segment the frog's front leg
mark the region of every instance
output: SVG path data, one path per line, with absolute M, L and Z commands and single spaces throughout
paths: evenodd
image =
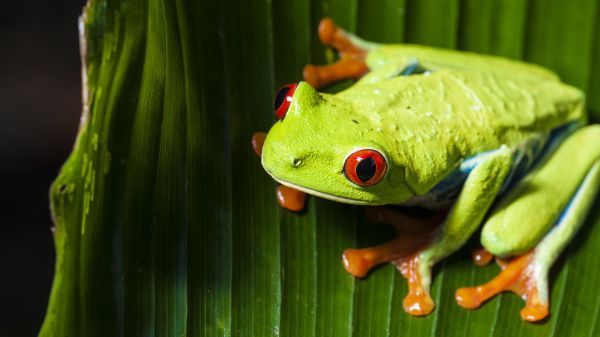
M 600 141 L 600 126 L 589 126 L 577 132 L 564 142 L 549 159 L 527 177 L 521 181 L 496 205 L 482 231 L 482 243 L 492 253 L 501 257 L 518 256 L 500 266 L 504 269 L 499 275 L 489 282 L 481 286 L 459 289 L 455 295 L 459 305 L 468 308 L 477 308 L 484 301 L 503 291 L 510 290 L 526 299 L 526 305 L 521 311 L 521 318 L 528 321 L 539 321 L 548 315 L 549 298 L 548 293 L 548 271 L 560 253 L 573 237 L 583 222 L 594 200 L 600 185 L 600 149 L 597 145 Z
M 470 173 L 460 194 L 444 222 L 438 229 L 433 241 L 423 249 L 410 257 L 400 259 L 395 262 L 398 268 L 407 279 L 409 283 L 409 292 L 403 302 L 404 310 L 411 314 L 419 316 L 428 314 L 433 310 L 434 304 L 430 295 L 431 275 L 431 270 L 434 264 L 457 250 L 463 245 L 478 227 L 499 191 L 510 169 L 512 161 L 511 151 L 503 145 L 501 148 L 483 155 L 480 161 Z
M 441 222 L 446 215 L 446 211 L 438 211 L 429 216 L 423 217 L 410 216 L 398 211 L 393 210 L 385 206 L 378 206 L 376 207 L 367 207 L 365 211 L 367 218 L 370 222 L 392 225 L 396 231 L 396 237 L 390 241 L 375 247 L 356 249 L 346 249 L 343 254 L 343 260 L 344 266 L 348 272 L 357 277 L 364 277 L 372 267 L 390 261 L 409 256 L 430 242 L 435 229 Z
M 369 49 L 373 48 L 374 44 L 362 40 L 346 32 L 335 24 L 330 18 L 325 18 L 320 22 L 319 29 L 319 38 L 323 44 L 334 48 L 338 51 L 340 58 L 335 64 L 322 66 L 318 66 L 310 64 L 305 66 L 303 73 L 304 80 L 314 87 L 318 89 L 338 81 L 349 79 L 356 79 L 366 74 L 369 70 L 365 61 Z

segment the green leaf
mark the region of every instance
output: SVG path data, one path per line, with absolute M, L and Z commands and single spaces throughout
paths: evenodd
M 406 282 L 391 264 L 374 269 L 366 279 L 356 279 L 345 272 L 340 260 L 344 248 L 376 245 L 392 237 L 388 227 L 368 224 L 360 208 L 310 197 L 306 211 L 299 214 L 283 211 L 275 202 L 275 183 L 267 176 L 249 145 L 252 133 L 267 130 L 274 121 L 270 98 L 277 87 L 300 79 L 304 64 L 331 62 L 335 56 L 317 41 L 317 24 L 327 15 L 349 30 L 373 41 L 421 43 L 520 58 L 555 69 L 565 81 L 586 90 L 592 115 L 600 119 L 600 4 L 592 0 L 563 1 L 389 0 L 273 0 L 239 1 L 90 0 L 82 18 L 87 99 L 76 145 L 51 189 L 52 212 L 55 221 L 56 273 L 47 314 L 39 336 L 433 336 L 596 336 L 600 331 L 600 270 L 595 265 L 600 242 L 600 200 L 596 202 L 583 228 L 551 272 L 551 318 L 540 324 L 523 323 L 518 316 L 523 301 L 513 294 L 501 294 L 473 312 L 457 307 L 453 296 L 456 288 L 485 282 L 499 271 L 498 266 L 474 267 L 468 258 L 468 247 L 435 266 L 432 294 L 438 306 L 431 315 L 419 319 L 403 313 L 402 300 L 407 291 Z

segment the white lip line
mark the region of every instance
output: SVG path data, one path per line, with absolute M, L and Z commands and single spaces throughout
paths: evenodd
M 281 184 L 300 191 L 313 195 L 334 201 L 350 204 L 359 205 L 369 205 L 370 203 L 366 201 L 357 200 L 353 199 L 338 197 L 330 195 L 317 191 L 308 188 L 302 187 L 286 181 L 277 178 L 272 174 L 268 171 L 266 172 L 275 180 Z

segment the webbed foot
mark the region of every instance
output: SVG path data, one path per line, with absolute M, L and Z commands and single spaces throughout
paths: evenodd
M 319 66 L 309 64 L 304 67 L 303 74 L 304 80 L 317 89 L 345 79 L 359 78 L 368 72 L 368 68 L 365 62 L 368 50 L 356 43 L 352 37 L 342 29 L 335 24 L 331 18 L 323 18 L 319 25 L 319 38 L 324 45 L 334 47 L 338 52 L 340 58 L 337 62 L 331 65 Z
M 533 322 L 541 320 L 548 316 L 548 302 L 541 299 L 539 295 L 541 291 L 540 285 L 535 276 L 535 266 L 532 251 L 523 255 L 514 258 L 506 263 L 501 260 L 500 265 L 503 270 L 497 276 L 487 283 L 481 286 L 461 288 L 456 291 L 455 297 L 459 305 L 468 309 L 473 309 L 477 308 L 484 302 L 501 292 L 506 291 L 510 291 L 520 296 L 525 299 L 526 304 L 520 313 L 522 319 L 528 321 Z
M 431 239 L 433 235 L 433 231 L 439 224 L 445 215 L 445 212 L 438 212 L 428 217 L 413 217 L 391 209 L 388 207 L 381 206 L 377 207 L 365 207 L 365 213 L 368 220 L 375 223 L 382 223 L 391 225 L 395 228 L 397 236 L 393 240 L 374 247 L 359 249 L 346 249 L 343 254 L 343 261 L 345 269 L 354 276 L 359 277 L 364 277 L 370 269 L 377 265 L 410 256 L 428 243 Z
M 433 238 L 435 230 L 446 215 L 446 211 L 439 211 L 428 217 L 413 217 L 391 209 L 387 207 L 366 207 L 367 217 L 371 222 L 391 224 L 396 229 L 397 237 L 386 243 L 375 247 L 359 249 L 348 249 L 344 251 L 343 260 L 346 270 L 353 275 L 359 277 L 364 277 L 373 266 L 391 261 L 408 281 L 409 293 L 404 300 L 404 310 L 412 315 L 425 315 L 431 312 L 434 307 L 433 301 L 423 286 L 420 273 L 418 269 L 420 252 Z

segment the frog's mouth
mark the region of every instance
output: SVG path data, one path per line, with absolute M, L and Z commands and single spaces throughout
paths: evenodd
M 286 186 L 303 192 L 312 195 L 319 197 L 337 202 L 356 205 L 372 205 L 372 202 L 361 200 L 354 199 L 335 196 L 331 195 L 315 190 L 297 185 L 284 180 L 278 178 L 274 176 L 271 172 L 267 171 L 268 174 L 275 180 L 281 184 Z

